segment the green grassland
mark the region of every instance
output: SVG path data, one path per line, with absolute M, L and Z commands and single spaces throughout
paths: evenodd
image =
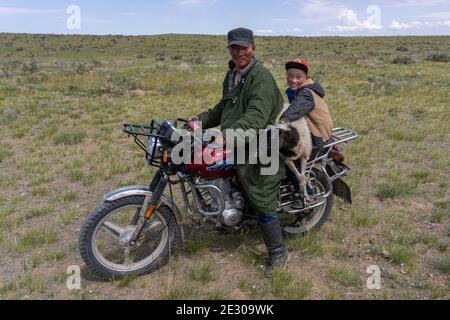
M 120 129 L 121 121 L 144 123 L 150 118 L 189 117 L 215 104 L 219 100 L 228 58 L 225 36 L 167 35 L 140 37 L 114 36 L 68 36 L 0 34 L 0 298 L 25 299 L 37 298 L 90 299 L 122 298 L 155 299 L 450 299 L 450 255 L 448 246 L 450 231 L 449 161 L 450 141 L 450 37 L 256 37 L 256 55 L 273 74 L 281 89 L 285 89 L 284 62 L 291 57 L 305 56 L 311 64 L 313 79 L 322 82 L 335 124 L 355 129 L 361 136 L 345 148 L 351 173 L 347 180 L 353 191 L 353 206 L 336 199 L 330 220 L 318 231 L 301 238 L 288 240 L 293 258 L 288 268 L 269 279 L 263 277 L 264 245 L 257 229 L 222 235 L 207 227 L 193 227 L 186 218 L 187 241 L 174 254 L 169 264 L 151 275 L 108 281 L 99 279 L 84 267 L 77 248 L 78 230 L 84 218 L 108 190 L 128 184 L 147 184 L 153 171 L 147 166 L 142 153 Z M 71 291 L 66 288 L 66 268 L 71 265 L 82 265 L 82 290 Z M 367 268 L 371 265 L 381 266 L 382 290 L 367 290 Z

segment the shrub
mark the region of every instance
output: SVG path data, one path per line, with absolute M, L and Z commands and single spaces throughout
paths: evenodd
M 374 75 L 368 75 L 367 80 L 369 84 L 368 91 L 369 94 L 379 94 L 381 93 L 389 95 L 393 93 L 397 88 L 399 86 L 397 81 L 392 79 L 388 79 L 380 76 Z
M 403 64 L 405 65 L 410 64 L 414 64 L 415 62 L 411 57 L 407 56 L 401 56 L 393 59 L 392 62 L 394 64 Z
M 442 53 L 436 53 L 429 55 L 426 59 L 427 61 L 440 62 L 450 62 L 450 55 Z
M 2 72 L 2 76 L 6 78 L 11 78 L 15 75 L 14 73 L 16 69 L 21 65 L 20 61 L 12 61 L 7 63 L 6 63 L 1 66 L 0 69 Z
M 72 63 L 72 68 L 73 72 L 74 72 L 81 75 L 82 74 L 84 74 L 92 70 L 92 66 L 89 65 L 85 63 L 74 63 L 73 65 Z
M 38 72 L 32 75 L 31 78 L 34 81 L 41 82 L 49 80 L 50 76 L 48 72 L 42 71 L 40 72 Z
M 125 76 L 112 76 L 105 80 L 102 84 L 100 90 L 101 93 L 109 93 L 113 94 L 117 96 L 124 95 L 128 93 L 133 90 L 141 89 L 142 87 L 140 83 L 135 79 L 131 77 Z
M 28 74 L 32 74 L 38 71 L 38 65 L 36 61 L 35 60 L 31 60 L 31 61 L 24 62 L 22 65 L 22 69 L 23 73 Z
M 14 109 L 8 107 L 4 109 L 0 116 L 0 123 L 6 123 L 11 122 L 17 119 L 18 115 L 17 111 Z

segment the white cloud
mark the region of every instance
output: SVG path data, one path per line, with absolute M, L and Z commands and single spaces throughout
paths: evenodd
M 62 12 L 62 10 L 56 10 L 40 9 L 30 8 L 10 7 L 0 7 L 0 14 L 6 15 L 9 14 L 16 14 L 14 15 L 21 14 L 42 14 L 55 13 Z
M 178 3 L 183 6 L 190 6 L 199 5 L 204 3 L 204 0 L 181 0 L 183 1 L 179 1 Z
M 301 4 L 303 4 L 301 8 L 302 13 L 306 15 L 332 16 L 334 16 L 335 18 L 337 12 L 342 8 L 342 5 L 335 4 L 328 1 L 318 0 L 310 0 L 306 1 L 300 1 Z
M 412 16 L 412 17 L 419 18 L 439 19 L 450 19 L 450 11 L 442 11 L 438 12 L 434 12 L 425 14 L 417 15 Z
M 434 6 L 447 3 L 450 1 L 448 0 L 388 0 L 390 1 L 382 0 L 378 0 L 373 2 L 381 5 L 386 8 L 397 8 L 408 7 L 427 6 Z
M 223 0 L 176 0 L 175 3 L 180 6 L 187 7 L 191 7 L 203 5 L 208 3 L 211 4 L 215 4 L 222 1 Z
M 275 31 L 271 29 L 259 29 L 254 32 L 258 33 L 271 34 L 275 33 Z
M 402 22 L 402 23 L 395 20 L 393 20 L 390 26 L 389 27 L 389 28 L 394 29 L 409 29 L 411 26 L 409 24 L 405 23 Z
M 394 19 L 389 27 L 389 28 L 398 30 L 405 29 L 422 29 L 427 28 L 446 27 L 450 27 L 450 20 L 442 21 L 432 21 L 434 22 L 426 21 L 412 21 L 407 23 L 405 22 L 399 22 L 395 20 Z
M 294 18 L 288 20 L 296 23 L 309 24 L 316 24 L 319 22 L 327 21 L 337 19 L 338 14 L 340 10 L 344 8 L 344 6 L 340 4 L 334 2 L 323 0 L 291 0 L 283 2 L 283 5 L 294 7 L 288 10 Z
M 338 17 L 345 25 L 337 25 L 325 28 L 327 31 L 343 33 L 344 32 L 367 31 L 371 31 L 378 30 L 382 29 L 381 21 L 380 10 L 378 6 L 373 6 L 367 8 L 367 13 L 372 13 L 367 19 L 361 20 L 358 16 L 355 11 L 345 8 L 340 10 Z

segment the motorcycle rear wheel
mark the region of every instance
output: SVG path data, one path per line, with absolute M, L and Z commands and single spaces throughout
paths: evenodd
M 295 215 L 287 213 L 281 213 L 280 218 L 282 230 L 285 235 L 294 237 L 303 235 L 313 230 L 319 229 L 325 222 L 330 215 L 333 203 L 333 191 L 328 177 L 320 169 L 312 168 L 315 175 L 315 183 L 314 187 L 316 193 L 326 192 L 327 186 L 331 186 L 331 192 L 326 198 L 324 204 L 321 205 L 313 209 L 308 213 L 303 213 Z

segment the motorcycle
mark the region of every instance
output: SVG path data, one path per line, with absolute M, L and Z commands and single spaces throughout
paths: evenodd
M 171 152 L 179 141 L 172 140 L 173 133 L 178 130 L 188 128 L 188 120 L 178 118 L 173 122 L 151 120 L 149 125 L 122 124 L 122 130 L 134 139 L 136 143 L 145 153 L 145 157 L 149 165 L 157 168 L 149 186 L 127 186 L 112 191 L 104 195 L 103 201 L 87 217 L 80 229 L 79 238 L 79 250 L 82 258 L 88 267 L 97 274 L 107 277 L 121 277 L 131 274 L 139 275 L 153 272 L 168 262 L 173 245 L 180 241 L 184 241 L 183 215 L 173 197 L 172 186 L 179 184 L 187 215 L 192 217 L 199 225 L 208 221 L 223 229 L 234 230 L 258 224 L 258 217 L 247 203 L 245 192 L 241 187 L 234 165 L 223 162 L 209 162 L 176 164 L 172 161 Z M 277 211 L 283 232 L 287 235 L 298 236 L 311 230 L 320 228 L 331 213 L 334 195 L 351 204 L 351 191 L 343 179 L 349 173 L 349 168 L 345 165 L 342 150 L 337 146 L 356 138 L 358 133 L 346 128 L 335 128 L 332 133 L 332 137 L 307 164 L 306 176 L 314 197 L 319 200 L 312 203 L 304 202 L 304 207 L 292 209 L 291 204 L 305 196 L 297 191 L 292 180 L 287 177 L 282 181 L 278 194 Z M 223 153 L 213 153 L 213 157 L 225 157 Z M 164 193 L 168 186 L 170 193 Z

